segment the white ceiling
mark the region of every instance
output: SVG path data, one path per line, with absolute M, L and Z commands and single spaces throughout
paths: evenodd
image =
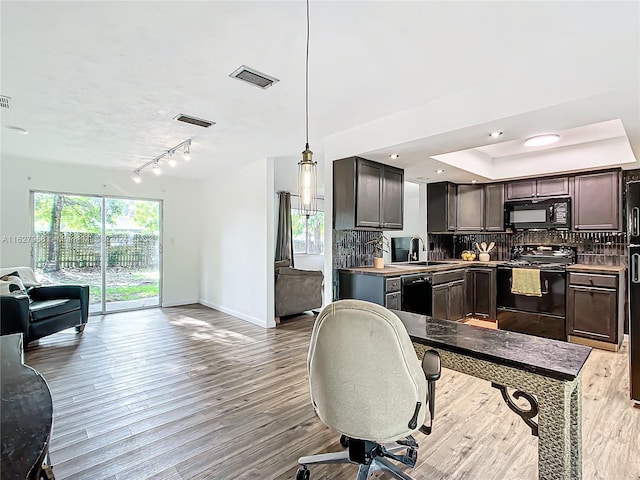
M 439 165 L 447 171 L 437 178 L 460 181 L 512 177 L 514 156 L 522 155 L 519 142 L 531 134 L 552 131 L 573 132 L 587 125 L 576 146 L 584 151 L 604 129 L 588 126 L 613 121 L 607 128 L 615 130 L 616 150 L 601 150 L 598 156 L 620 164 L 640 158 L 640 4 L 636 2 L 333 2 L 311 2 L 310 93 L 310 144 L 320 160 L 328 137 L 388 118 L 387 130 L 397 129 L 394 138 L 401 139 L 405 126 L 391 122 L 396 114 L 437 102 L 456 121 L 434 119 L 413 137 L 365 148 L 354 143 L 347 151 L 391 163 L 387 155 L 397 152 L 408 179 L 429 178 L 431 182 Z M 59 162 L 101 165 L 132 170 L 186 138 L 193 138 L 192 161 L 171 171 L 175 175 L 199 179 L 227 166 L 250 162 L 269 156 L 295 169 L 296 158 L 304 146 L 304 93 L 305 1 L 265 2 L 2 2 L 0 14 L 2 66 L 0 94 L 11 97 L 11 109 L 0 109 L 2 125 L 28 128 L 30 135 L 18 135 L 6 128 L 1 128 L 1 153 Z M 227 76 L 244 63 L 281 81 L 264 91 Z M 179 124 L 171 119 L 180 112 L 218 122 L 209 129 Z M 547 162 L 528 156 L 526 164 L 539 164 L 538 170 L 552 168 L 563 171 L 563 160 L 551 155 Z M 490 140 L 486 133 L 497 128 L 506 132 L 498 140 Z M 463 106 L 447 102 L 471 91 Z M 509 103 L 513 107 L 507 117 L 498 106 Z M 555 151 L 569 155 L 573 147 L 563 146 Z M 496 108 L 479 107 L 495 100 Z M 472 156 L 444 155 L 463 151 Z M 504 171 L 497 165 L 506 159 Z

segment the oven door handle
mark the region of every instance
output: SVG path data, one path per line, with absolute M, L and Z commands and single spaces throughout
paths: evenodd
M 547 279 L 544 279 L 544 282 L 545 290 L 542 290 L 541 293 L 543 295 L 549 294 L 549 283 Z M 511 276 L 509 279 L 509 281 L 510 291 L 513 287 L 513 280 Z

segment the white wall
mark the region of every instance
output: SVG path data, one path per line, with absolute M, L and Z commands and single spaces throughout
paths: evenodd
M 163 200 L 163 306 L 196 303 L 199 297 L 198 279 L 199 275 L 199 257 L 198 246 L 199 230 L 197 182 L 189 180 L 144 174 L 142 184 L 135 184 L 131 179 L 131 172 L 127 171 L 59 164 L 3 155 L 0 166 L 0 213 L 0 237 L 4 240 L 0 245 L 0 266 L 31 265 L 30 244 L 11 241 L 14 236 L 31 236 L 30 190 L 37 190 L 66 193 L 104 195 Z
M 385 236 L 390 239 L 396 237 L 411 237 L 418 236 L 425 240 L 425 234 L 422 230 L 422 224 L 420 214 L 420 203 L 419 201 L 420 187 L 417 183 L 404 182 L 404 211 L 403 230 L 384 231 Z M 426 251 L 420 242 L 419 259 L 423 260 L 426 259 Z M 385 263 L 391 263 L 391 252 L 384 252 Z
M 274 229 L 274 176 L 273 159 L 267 158 L 239 167 L 218 172 L 213 176 L 201 182 L 201 197 L 199 215 L 202 226 L 202 232 L 200 249 L 202 258 L 200 303 L 264 327 L 274 327 Z

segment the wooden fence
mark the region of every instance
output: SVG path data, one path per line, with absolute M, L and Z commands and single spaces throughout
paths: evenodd
M 159 259 L 159 244 L 157 235 L 141 234 L 124 234 L 120 233 L 105 235 L 107 266 L 129 267 L 157 267 Z M 59 246 L 58 254 L 60 268 L 74 268 L 99 267 L 101 259 L 101 235 L 97 233 L 73 232 L 61 232 L 56 240 Z M 52 234 L 48 232 L 37 232 L 35 253 L 36 257 L 36 268 L 43 268 L 48 260 L 50 242 Z

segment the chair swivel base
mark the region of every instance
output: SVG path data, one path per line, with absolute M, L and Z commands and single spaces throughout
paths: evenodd
M 385 471 L 395 478 L 403 480 L 414 480 L 414 478 L 408 475 L 385 457 L 391 458 L 411 467 L 415 466 L 418 446 L 412 436 L 398 442 L 381 445 L 374 442 L 350 439 L 341 437 L 341 445 L 348 446 L 349 450 L 341 452 L 327 453 L 301 457 L 297 460 L 300 466 L 296 474 L 296 480 L 309 480 L 311 475 L 307 465 L 320 464 L 343 464 L 350 463 L 359 465 L 357 480 L 367 480 L 375 471 Z M 394 453 L 406 450 L 405 454 L 401 456 Z M 343 438 L 347 439 L 344 443 Z

